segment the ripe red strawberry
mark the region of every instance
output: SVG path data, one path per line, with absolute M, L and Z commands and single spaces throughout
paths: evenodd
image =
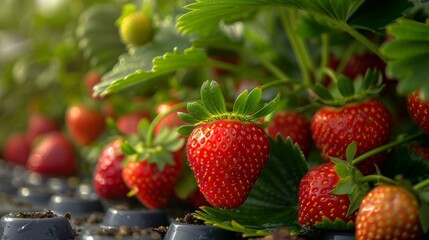
M 427 147 L 420 145 L 416 144 L 412 144 L 408 146 L 409 148 L 409 149 L 422 156 L 424 160 L 428 160 L 429 162 L 429 149 Z
M 31 143 L 38 137 L 43 134 L 54 131 L 58 131 L 61 129 L 60 128 L 59 124 L 49 117 L 45 115 L 38 113 L 34 113 L 30 115 L 28 124 L 27 129 L 27 134 L 29 142 Z
M 123 154 L 121 150 L 121 146 L 122 140 L 118 139 L 106 145 L 100 155 L 94 170 L 93 181 L 94 189 L 99 197 L 104 199 L 111 200 L 117 200 L 126 199 L 129 189 L 126 185 L 122 177 L 122 164 L 125 158 L 125 154 Z
M 74 140 L 78 144 L 84 146 L 89 145 L 95 141 L 104 131 L 106 127 L 105 119 L 103 115 L 98 111 L 82 104 L 74 104 L 70 105 L 66 112 L 66 122 L 68 129 Z
M 124 181 L 130 190 L 136 194 L 135 196 L 148 208 L 153 209 L 158 209 L 166 205 L 169 199 L 174 193 L 174 184 L 179 177 L 183 167 L 184 161 L 183 159 L 184 155 L 182 149 L 172 154 L 172 157 L 174 161 L 172 164 L 167 164 L 161 168 L 156 162 L 150 162 L 152 159 L 133 159 L 128 162 L 123 169 L 122 176 Z
M 32 151 L 26 165 L 28 170 L 44 175 L 51 176 L 70 176 L 75 174 L 77 170 L 78 166 L 78 160 L 73 146 L 69 140 L 60 132 L 52 132 L 44 135 Z
M 369 99 L 355 103 L 351 103 L 341 107 L 324 107 L 320 109 L 315 113 L 311 122 L 311 130 L 314 141 L 317 147 L 321 152 L 325 160 L 329 161 L 329 157 L 333 157 L 345 159 L 346 149 L 349 144 L 353 142 L 357 142 L 357 150 L 356 157 L 372 149 L 388 143 L 390 139 L 392 124 L 391 116 L 388 109 L 382 103 L 373 99 Z M 381 165 L 386 156 L 386 152 L 381 152 L 366 159 L 358 164 L 358 168 L 365 174 L 373 173 L 375 170 L 374 164 Z
M 289 136 L 295 144 L 296 142 L 300 147 L 303 153 L 307 156 L 311 150 L 312 142 L 312 137 L 311 133 L 310 124 L 304 115 L 298 113 L 287 111 L 281 111 L 276 113 L 274 117 L 270 122 L 267 128 L 268 135 L 275 139 L 279 133 L 285 140 Z
M 366 52 L 362 54 L 355 54 L 351 56 L 346 65 L 344 69 L 343 74 L 347 76 L 351 79 L 355 79 L 358 75 L 364 76 L 366 72 L 369 68 L 374 68 L 378 70 L 382 73 L 384 79 L 386 78 L 385 73 L 386 63 L 376 55 L 370 52 Z
M 203 105 L 197 102 L 187 104 L 189 114 L 183 113 L 179 115 L 185 121 L 197 124 L 193 126 L 184 126 L 178 130 L 183 134 L 190 133 L 187 143 L 187 154 L 190 165 L 195 175 L 199 187 L 206 199 L 212 206 L 220 208 L 237 208 L 246 200 L 254 184 L 260 175 L 268 159 L 270 147 L 268 137 L 262 128 L 255 123 L 260 119 L 273 110 L 278 98 L 273 100 L 260 110 L 252 114 L 256 109 L 262 94 L 260 88 L 255 88 L 249 94 L 246 90 L 238 97 L 234 104 L 234 108 L 232 114 L 226 111 L 223 95 L 218 84 L 214 81 L 206 81 L 201 88 L 201 97 Z
M 407 96 L 407 108 L 411 117 L 415 124 L 416 124 L 427 134 L 429 134 L 429 119 L 428 115 L 429 109 L 429 101 L 421 99 L 417 90 Z
M 116 121 L 118 128 L 120 132 L 126 135 L 133 135 L 138 133 L 138 125 L 140 120 L 144 118 L 146 119 L 150 119 L 150 117 L 148 113 L 144 112 L 133 112 L 135 113 L 131 113 L 123 115 L 118 117 Z
M 368 193 L 361 202 L 356 221 L 356 239 L 359 240 L 386 239 L 393 239 L 402 240 L 417 239 L 422 233 L 419 221 L 418 212 L 419 214 L 419 203 L 415 196 L 407 190 L 399 186 L 389 185 L 379 185 Z
M 299 186 L 298 195 L 298 220 L 299 224 L 306 228 L 323 228 L 322 220 L 326 219 L 333 222 L 339 220 L 353 225 L 357 214 L 357 211 L 347 215 L 350 205 L 350 201 L 348 195 L 338 195 L 331 193 L 337 186 L 340 179 L 335 169 L 335 164 L 331 163 L 325 163 L 310 170 L 302 179 Z
M 3 148 L 3 157 L 8 161 L 13 164 L 17 165 L 21 165 L 25 166 L 31 151 L 31 146 L 29 142 L 26 134 L 20 133 L 14 133 L 7 138 L 5 144 Z

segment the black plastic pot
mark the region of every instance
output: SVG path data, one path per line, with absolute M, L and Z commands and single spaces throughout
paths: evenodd
M 173 222 L 169 226 L 169 228 L 163 240 L 199 240 L 203 239 L 218 240 L 223 240 L 227 239 L 231 240 L 236 239 L 236 234 L 233 232 L 218 228 L 213 226 L 205 225 L 196 225 L 184 223 Z
M 69 196 L 53 195 L 50 199 L 48 205 L 48 209 L 57 212 L 64 214 L 68 212 L 73 216 L 88 215 L 95 212 L 104 212 L 103 206 L 98 198 L 84 198 Z
M 145 228 L 149 228 L 163 226 L 168 226 L 170 223 L 169 219 L 167 215 L 164 211 L 158 210 L 149 210 L 145 209 L 135 210 L 125 210 L 117 209 L 112 207 L 108 209 L 105 215 L 104 220 L 101 227 L 118 227 L 123 226 Z
M 319 240 L 354 240 L 355 238 L 355 233 L 352 231 L 324 231 L 320 233 Z
M 0 221 L 0 233 L 1 239 L 21 239 L 44 240 L 70 240 L 75 239 L 75 235 L 73 230 L 67 218 L 63 216 L 57 216 L 50 218 L 25 218 L 17 217 L 19 213 L 10 213 L 2 217 Z

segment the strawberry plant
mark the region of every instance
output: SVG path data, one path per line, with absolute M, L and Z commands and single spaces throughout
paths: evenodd
M 186 201 L 201 192 L 205 200 L 193 214 L 205 223 L 241 233 L 246 237 L 269 235 L 280 228 L 287 228 L 291 234 L 314 240 L 327 231 L 347 231 L 367 240 L 372 230 L 363 229 L 359 215 L 368 203 L 374 204 L 373 192 L 387 187 L 407 197 L 403 203 L 413 210 L 410 226 L 426 237 L 429 224 L 428 189 L 429 163 L 415 146 L 428 147 L 427 123 L 429 34 L 429 2 L 414 0 L 317 0 L 215 0 L 119 1 L 78 0 L 67 3 L 71 11 L 63 14 L 58 9 L 51 19 L 29 3 L 0 3 L 0 26 L 17 27 L 16 36 L 46 35 L 25 41 L 16 58 L 9 54 L 2 54 L 1 61 L 0 120 L 8 125 L 1 132 L 24 132 L 30 114 L 15 109 L 27 109 L 31 113 L 47 113 L 59 122 L 56 131 L 63 129 L 62 119 L 71 103 L 88 100 L 89 96 L 81 81 L 90 70 L 99 73 L 96 85 L 91 87 L 95 105 L 108 106 L 112 111 L 107 122 L 116 128 L 126 126 L 121 151 L 125 154 L 123 180 L 131 190 L 128 195 L 136 196 L 147 208 L 164 208 L 173 196 Z M 111 139 L 113 131 L 106 131 L 94 144 L 76 147 L 83 159 L 98 159 L 102 149 Z M 135 118 L 129 125 L 121 123 L 121 117 L 133 112 L 145 112 L 145 119 Z M 176 103 L 165 113 L 158 112 L 156 106 L 168 102 Z M 137 14 L 141 24 L 131 25 L 126 18 Z M 19 9 L 19 20 L 9 13 L 10 8 Z M 366 214 L 365 221 L 370 223 L 379 216 Z M 388 233 L 389 225 L 381 226 L 380 233 Z M 162 190 L 152 188 L 162 182 Z M 394 210 L 405 206 L 389 205 Z M 294 117 L 288 118 L 285 113 L 295 113 Z M 311 184 L 328 188 L 311 188 Z M 173 129 L 164 131 L 163 125 Z M 135 105 L 135 99 L 144 100 Z

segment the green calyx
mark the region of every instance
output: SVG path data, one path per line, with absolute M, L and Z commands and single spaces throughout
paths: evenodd
M 343 195 L 347 195 L 350 201 L 350 205 L 348 210 L 347 215 L 349 215 L 356 211 L 359 207 L 361 201 L 364 197 L 370 190 L 369 182 L 361 181 L 364 177 L 358 169 L 352 165 L 352 161 L 356 155 L 357 149 L 357 145 L 354 141 L 346 148 L 346 161 L 337 158 L 331 157 L 331 161 L 335 164 L 335 170 L 339 178 L 339 180 L 336 187 L 332 190 L 331 194 Z
M 314 89 L 314 91 L 318 97 L 317 97 L 316 101 L 321 104 L 326 105 L 337 106 L 341 106 L 347 103 L 359 101 L 372 97 L 376 97 L 383 91 L 384 87 L 382 83 L 382 79 L 381 75 L 378 71 L 373 69 L 369 69 L 363 78 L 359 77 L 353 80 L 343 75 L 337 76 L 331 71 L 327 71 L 328 77 L 329 75 L 334 82 L 334 85 L 332 89 L 329 89 L 321 84 L 317 84 Z
M 146 161 L 150 163 L 156 164 L 158 169 L 162 171 L 167 164 L 174 165 L 173 153 L 179 150 L 184 146 L 184 139 L 180 137 L 176 131 L 164 127 L 159 134 L 154 137 L 153 142 L 147 141 L 148 131 L 150 125 L 148 119 L 142 119 L 139 124 L 139 130 L 140 136 L 136 136 L 128 139 L 121 144 L 121 151 L 126 155 L 126 159 L 123 164 L 127 164 L 130 161 L 140 162 L 141 161 Z
M 202 124 L 224 119 L 238 120 L 244 122 L 249 122 L 257 124 L 260 119 L 266 116 L 274 110 L 280 99 L 280 95 L 278 95 L 272 100 L 261 107 L 260 106 L 262 95 L 261 87 L 257 87 L 250 91 L 246 90 L 239 95 L 234 102 L 232 111 L 227 110 L 224 97 L 219 84 L 215 81 L 210 81 L 208 80 L 203 83 L 200 93 L 201 97 L 201 102 L 191 102 L 187 104 L 188 113 L 181 112 L 178 115 L 182 120 L 191 124 L 183 126 L 178 129 L 178 132 L 182 135 L 188 136 L 196 126 Z

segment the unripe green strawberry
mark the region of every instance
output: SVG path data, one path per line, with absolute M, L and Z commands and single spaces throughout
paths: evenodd
M 152 27 L 149 18 L 144 13 L 140 12 L 135 12 L 125 17 L 122 21 L 120 25 L 120 36 L 123 42 L 127 44 L 139 46 L 144 44 L 149 41 L 152 35 Z
M 274 110 L 278 97 L 257 111 L 262 94 L 259 86 L 249 93 L 245 91 L 238 96 L 234 104 L 232 112 L 227 112 L 223 95 L 218 84 L 214 81 L 206 81 L 201 88 L 202 103 L 194 102 L 188 104 L 188 113 L 179 114 L 182 120 L 196 125 L 180 127 L 178 131 L 184 135 L 190 135 L 187 144 L 187 153 L 190 166 L 194 173 L 199 187 L 205 198 L 213 207 L 224 208 L 237 208 L 246 200 L 253 186 L 260 175 L 268 159 L 270 146 L 267 134 L 257 123 L 259 119 Z
M 419 205 L 418 201 L 414 195 L 402 187 L 391 185 L 379 185 L 366 195 L 362 201 L 360 207 L 356 221 L 356 240 L 386 239 L 409 240 L 418 238 L 422 233 L 420 226 L 418 214 L 419 212 Z

